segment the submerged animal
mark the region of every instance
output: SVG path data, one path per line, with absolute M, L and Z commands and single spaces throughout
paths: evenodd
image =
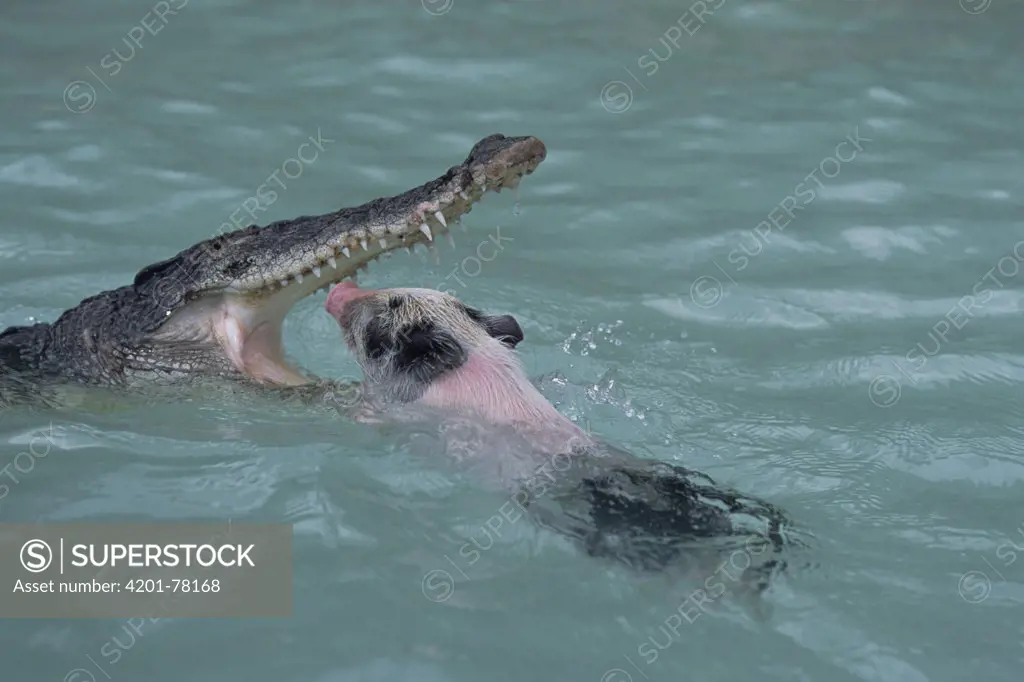
M 87 298 L 51 323 L 11 327 L 0 333 L 0 405 L 38 398 L 40 385 L 69 384 L 124 388 L 210 377 L 234 379 L 271 386 L 305 386 L 316 380 L 286 362 L 281 337 L 283 320 L 293 305 L 308 294 L 351 276 L 387 251 L 433 241 L 487 192 L 515 187 L 523 176 L 532 173 L 547 155 L 540 139 L 494 134 L 479 141 L 464 160 L 439 177 L 399 195 L 327 214 L 280 221 L 261 228 L 254 225 L 200 242 L 169 259 L 143 268 L 129 285 Z
M 684 560 L 694 545 L 718 540 L 720 551 L 741 546 L 764 560 L 744 566 L 744 583 L 763 590 L 775 570 L 782 568 L 784 514 L 772 505 L 723 487 L 705 475 L 666 462 L 639 459 L 599 441 L 563 415 L 541 395 L 527 377 L 513 349 L 524 338 L 518 322 L 510 315 L 487 315 L 440 291 L 406 288 L 371 290 L 346 280 L 331 290 L 324 307 L 338 323 L 344 340 L 366 377 L 357 396 L 347 401 L 347 414 L 369 421 L 437 421 L 449 452 L 477 469 L 509 493 L 541 524 L 576 540 L 589 554 L 610 558 L 640 570 L 660 570 Z M 513 438 L 523 446 L 513 453 L 498 444 Z

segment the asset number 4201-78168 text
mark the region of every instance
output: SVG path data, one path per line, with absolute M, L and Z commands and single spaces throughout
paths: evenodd
M 206 580 L 190 579 L 172 579 L 168 580 L 158 579 L 134 579 L 126 582 L 125 589 L 130 592 L 157 593 L 167 592 L 172 593 L 178 592 L 185 593 L 191 592 L 206 593 L 214 593 L 219 592 L 221 588 L 219 579 Z

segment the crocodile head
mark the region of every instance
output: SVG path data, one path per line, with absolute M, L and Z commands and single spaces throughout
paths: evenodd
M 252 226 L 201 242 L 166 261 L 146 267 L 137 274 L 132 288 L 138 296 L 147 297 L 157 308 L 142 315 L 147 339 L 146 357 L 159 356 L 164 348 L 186 349 L 172 365 L 190 371 L 197 362 L 206 371 L 239 372 L 264 383 L 294 385 L 311 380 L 286 362 L 282 345 L 282 322 L 293 305 L 305 296 L 354 275 L 367 264 L 392 250 L 434 240 L 487 192 L 516 187 L 523 175 L 532 173 L 547 155 L 543 143 L 535 137 L 506 137 L 497 133 L 479 141 L 462 163 L 449 169 L 444 175 L 404 193 L 325 215 L 277 222 L 261 228 Z

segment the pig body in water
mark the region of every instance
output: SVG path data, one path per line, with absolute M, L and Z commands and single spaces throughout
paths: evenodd
M 365 377 L 355 417 L 371 421 L 401 420 L 437 423 L 449 453 L 483 472 L 483 478 L 512 493 L 512 500 L 541 525 L 573 538 L 591 555 L 612 559 L 642 571 L 658 571 L 689 563 L 694 553 L 742 551 L 739 582 L 758 592 L 768 586 L 771 576 L 783 568 L 785 514 L 770 504 L 720 486 L 703 474 L 661 461 L 639 459 L 595 439 L 555 409 L 529 381 L 513 349 L 524 337 L 514 317 L 487 315 L 440 291 L 422 289 L 363 290 L 351 282 L 343 282 L 330 291 L 325 308 L 340 325 L 344 340 L 362 368 Z

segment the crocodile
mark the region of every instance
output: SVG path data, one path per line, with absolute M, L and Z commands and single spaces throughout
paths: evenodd
M 532 173 L 546 157 L 546 146 L 534 136 L 508 137 L 496 133 L 477 141 L 464 161 L 436 178 L 398 195 L 325 214 L 278 221 L 262 227 L 254 225 L 206 239 L 168 259 L 140 269 L 131 284 L 88 297 L 50 323 L 11 327 L 0 333 L 0 404 L 17 402 L 40 383 L 128 388 L 174 384 L 199 377 L 240 380 L 248 384 L 285 388 L 315 384 L 320 380 L 286 361 L 281 335 L 285 316 L 300 299 L 355 275 L 369 263 L 396 249 L 426 243 L 428 247 L 487 192 L 516 187 L 523 176 Z

